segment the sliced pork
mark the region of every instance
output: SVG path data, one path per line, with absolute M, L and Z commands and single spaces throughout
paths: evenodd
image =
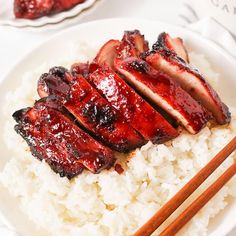
M 99 67 L 92 73 L 88 76 L 89 82 L 104 96 L 111 105 L 121 113 L 128 123 L 130 123 L 134 129 L 136 129 L 146 140 L 150 140 L 154 143 L 162 143 L 175 137 L 178 135 L 177 131 L 156 111 L 140 96 L 129 86 L 116 74 L 111 70 L 107 67 Z
M 114 68 L 113 62 L 114 64 L 114 59 L 116 58 L 118 53 L 118 49 L 120 45 L 120 41 L 118 40 L 110 40 L 107 42 L 101 47 L 94 60 L 94 63 L 99 65 L 102 66 L 105 64 L 106 65 L 112 68 Z
M 227 106 L 222 102 L 220 98 L 216 92 L 197 70 L 192 68 L 191 66 L 187 64 L 176 55 L 176 53 L 160 46 L 161 45 L 157 44 L 153 45 L 153 49 L 146 57 L 146 61 L 154 68 L 167 74 L 177 82 L 180 84 L 183 89 L 189 93 L 192 97 L 198 101 L 208 110 L 212 113 L 216 120 L 220 124 L 224 124 L 229 122 L 231 117 Z
M 74 82 L 71 86 L 69 93 L 68 99 L 64 105 L 79 121 L 82 125 L 90 131 L 92 131 L 95 136 L 104 143 L 113 149 L 120 152 L 127 152 L 139 147 L 144 144 L 144 140 L 123 118 L 118 111 L 113 108 L 82 76 L 78 76 Z
M 120 45 L 117 50 L 118 52 L 118 58 L 123 59 L 129 57 L 138 57 L 143 53 L 148 51 L 149 50 L 149 46 L 147 41 L 145 40 L 144 35 L 141 34 L 139 30 L 135 30 L 133 31 L 125 31 L 122 39 Z
M 28 144 L 33 155 L 39 159 L 47 162 L 55 172 L 60 174 L 60 176 L 66 176 L 70 178 L 82 172 L 85 167 L 93 173 L 99 173 L 103 168 L 108 168 L 113 164 L 115 160 L 111 150 L 99 143 L 82 130 L 68 117 L 59 110 L 57 109 L 58 104 L 54 103 L 50 97 L 39 101 L 31 108 L 23 109 L 15 112 L 13 116 L 18 124 L 15 126 L 15 130 L 25 139 Z
M 158 36 L 157 45 L 158 43 L 161 47 L 165 47 L 170 50 L 175 52 L 178 56 L 178 57 L 182 58 L 185 62 L 189 63 L 189 60 L 188 53 L 185 47 L 182 39 L 178 37 L 176 38 L 171 38 L 169 34 L 164 32 Z
M 69 85 L 67 79 L 64 78 L 65 74 L 61 74 L 61 81 L 59 82 L 59 76 L 55 76 L 55 68 L 54 71 L 54 76 L 49 71 L 48 77 L 44 76 L 40 78 L 40 84 L 44 84 L 47 88 L 43 90 L 49 93 L 44 92 L 44 95 L 56 95 L 63 101 L 63 105 L 79 122 L 83 126 L 99 140 L 114 150 L 121 152 L 127 152 L 139 147 L 145 143 L 143 138 L 127 123 L 117 110 L 112 107 L 81 75 L 76 76 L 73 81 Z M 53 87 L 52 84 L 59 84 L 60 87 Z M 61 87 L 62 91 L 59 91 Z
M 171 115 L 185 127 L 190 133 L 194 134 L 200 131 L 206 124 L 210 117 L 208 112 L 196 101 L 185 91 L 180 87 L 180 85 L 165 74 L 154 69 L 146 62 L 140 59 L 131 57 L 124 60 L 116 60 L 115 66 L 118 71 L 123 75 L 125 79 L 144 95 L 161 108 Z

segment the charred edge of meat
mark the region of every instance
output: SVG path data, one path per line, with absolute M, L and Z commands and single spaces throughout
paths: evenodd
M 142 145 L 143 141 L 142 137 L 137 134 L 135 130 L 127 123 L 124 120 L 117 110 L 110 105 L 104 97 L 85 79 L 81 76 L 78 76 L 75 81 L 71 85 L 70 96 L 65 106 L 77 119 L 80 124 L 91 136 L 95 137 L 100 141 L 106 145 L 119 152 L 126 152 L 130 150 L 134 149 Z
M 103 146 L 93 139 L 86 133 L 78 128 L 74 122 L 69 119 L 60 112 L 48 106 L 47 99 L 49 98 L 44 98 L 35 104 L 28 114 L 24 113 L 25 117 L 19 112 L 21 119 L 15 127 L 16 132 L 22 136 L 28 144 L 31 150 L 32 154 L 41 160 L 44 159 L 56 173 L 60 173 L 61 176 L 66 176 L 70 178 L 82 172 L 82 165 L 90 170 L 91 172 L 96 173 L 100 172 L 104 168 L 110 167 L 115 160 L 110 149 Z M 84 137 L 87 142 L 91 142 L 92 147 L 96 147 L 96 151 L 91 148 L 91 154 L 89 149 L 83 148 L 84 142 Z M 58 158 L 55 159 L 44 150 L 44 145 L 46 150 L 48 146 L 51 154 L 52 150 Z M 74 135 L 80 139 L 73 139 L 73 136 L 68 136 L 69 134 Z M 62 151 L 64 157 L 60 157 L 60 150 Z M 54 117 L 53 120 L 49 119 L 50 117 Z M 56 124 L 61 124 L 60 128 Z
M 169 34 L 164 32 L 158 36 L 157 42 L 163 47 L 167 48 L 172 51 L 173 51 L 181 58 L 188 63 L 189 63 L 189 60 L 188 53 L 183 43 L 183 40 L 180 38 L 171 38 Z
M 126 76 L 126 80 L 130 80 L 130 82 L 146 96 L 150 97 L 154 101 L 160 106 L 164 109 L 169 106 L 166 110 L 184 125 L 191 133 L 195 133 L 199 131 L 206 124 L 209 119 L 209 115 L 207 111 L 185 91 L 181 88 L 179 84 L 163 73 L 161 73 L 154 69 L 146 62 L 140 59 L 134 58 L 128 58 L 117 64 L 117 69 Z M 156 98 L 154 94 L 158 95 Z M 187 104 L 186 101 L 190 101 Z
M 149 55 L 154 54 L 157 52 L 161 52 L 164 57 L 166 58 L 170 57 L 173 58 L 177 58 L 175 59 L 179 61 L 178 62 L 188 67 L 188 66 L 184 60 L 176 54 L 176 52 L 164 46 L 158 41 L 152 45 L 152 49 L 141 54 L 140 57 L 141 59 L 145 60 Z M 191 68 L 194 70 L 199 73 L 199 71 L 195 68 Z
M 41 75 L 40 79 L 38 81 L 38 85 L 37 90 L 40 97 L 45 97 L 49 95 L 57 95 L 61 97 L 62 97 L 66 96 L 70 88 L 68 79 L 71 77 L 66 69 L 62 67 L 54 67 L 49 70 L 49 73 L 45 73 Z
M 117 116 L 112 109 L 111 106 L 107 105 L 103 107 L 95 106 L 97 105 L 93 102 L 88 102 L 90 103 L 87 103 L 83 110 L 83 115 L 89 118 L 90 122 L 95 122 L 102 126 L 110 126 L 112 130 L 112 125 L 115 120 L 116 122 Z
M 93 61 L 93 63 L 95 63 L 101 66 L 105 65 L 110 67 L 110 68 L 114 69 L 114 60 L 118 55 L 118 48 L 119 48 L 121 43 L 119 40 L 115 40 L 111 39 L 102 46 L 96 56 Z
M 75 77 L 79 75 L 82 75 L 85 79 L 88 76 L 89 72 L 89 62 L 85 63 L 74 63 L 71 67 L 70 71 L 73 76 Z
M 85 168 L 82 164 L 79 165 L 79 169 L 78 167 L 78 163 L 77 162 L 77 167 L 76 169 L 72 169 L 69 171 L 63 168 L 63 166 L 59 163 L 55 161 L 47 159 L 46 160 L 44 156 L 34 145 L 34 139 L 30 136 L 32 135 L 27 135 L 23 127 L 23 125 L 25 125 L 26 120 L 22 120 L 20 123 L 20 124 L 15 125 L 14 129 L 26 142 L 28 145 L 33 156 L 37 158 L 37 159 L 41 161 L 45 160 L 47 164 L 51 167 L 54 172 L 60 175 L 60 177 L 66 177 L 69 179 L 70 179 L 76 176 L 81 173 L 82 173 Z M 50 141 L 45 140 L 46 143 Z
M 53 68 L 49 69 L 49 74 L 59 77 L 63 79 L 64 79 L 65 75 L 68 71 L 67 69 L 61 66 L 54 66 L 56 67 L 51 67 Z
M 15 111 L 12 115 L 12 116 L 17 123 L 19 123 L 22 119 L 23 117 L 30 108 L 29 107 L 27 108 L 22 109 Z
M 117 57 L 122 59 L 132 56 L 139 57 L 143 53 L 147 51 L 149 51 L 149 46 L 147 41 L 145 40 L 144 35 L 141 35 L 140 31 L 136 30 L 132 31 L 125 31 L 124 34 L 123 39 L 122 37 L 121 43 L 118 49 L 118 55 Z
M 136 29 L 137 30 L 129 31 L 125 31 L 124 34 L 122 41 L 124 40 L 130 43 L 134 46 L 135 46 L 137 50 L 141 53 L 144 51 L 148 51 L 149 49 L 149 43 L 146 39 L 145 41 L 145 38 L 143 34 L 142 35 L 140 31 Z M 137 42 L 138 38 L 139 39 L 142 45 L 138 45 Z M 139 49 L 141 49 L 140 46 L 142 46 L 142 50 Z
M 195 99 L 197 100 L 205 106 L 207 110 L 208 110 L 212 113 L 214 113 L 213 115 L 219 124 L 225 124 L 230 122 L 231 118 L 231 114 L 228 107 L 222 102 L 218 94 L 204 78 L 198 69 L 194 68 L 194 67 L 187 63 L 174 52 L 162 47 L 159 47 L 157 43 L 157 45 L 153 45 L 153 50 L 148 53 L 149 54 L 148 56 L 153 54 L 158 53 L 168 62 L 173 65 L 178 66 L 180 71 L 185 71 L 189 73 L 191 75 L 197 78 L 197 79 L 206 90 L 207 93 L 212 100 L 212 101 L 218 109 L 221 115 L 222 114 L 223 115 L 219 119 L 219 115 L 212 111 L 212 109 L 203 104 L 203 101 L 201 101 L 201 98 L 196 96 Z
M 40 107 L 46 107 L 54 109 L 59 111 L 66 115 L 67 115 L 68 111 L 67 113 L 63 106 L 63 102 L 62 98 L 54 95 L 51 95 L 47 97 L 44 97 L 36 101 L 34 105 L 37 109 L 40 109 Z
M 139 62 L 135 61 L 132 61 L 129 65 L 130 67 L 141 73 L 147 73 L 148 71 L 148 67 L 147 69 L 146 63 Z

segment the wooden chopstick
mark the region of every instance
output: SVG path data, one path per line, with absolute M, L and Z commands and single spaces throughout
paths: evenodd
M 185 200 L 200 186 L 214 171 L 236 148 L 236 136 L 204 167 L 180 190 L 155 214 L 140 228 L 132 236 L 148 236 L 152 233 L 171 215 Z
M 215 194 L 236 174 L 236 163 L 234 163 L 209 187 L 194 201 L 186 209 L 158 236 L 173 236 L 189 221 L 196 215 L 198 211 L 202 209 Z

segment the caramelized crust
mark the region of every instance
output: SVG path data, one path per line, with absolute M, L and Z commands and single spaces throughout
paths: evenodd
M 115 161 L 111 150 L 103 146 L 74 124 L 73 121 L 60 111 L 54 108 L 58 105 L 51 105 L 54 103 L 48 98 L 46 99 L 40 100 L 31 108 L 24 109 L 16 112 L 13 115 L 18 124 L 15 126 L 15 130 L 25 139 L 30 147 L 32 154 L 41 160 L 45 160 L 51 167 L 54 171 L 62 176 L 66 176 L 70 178 L 82 172 L 84 168 L 88 168 L 91 172 L 96 173 L 100 172 L 103 168 L 109 168 Z
M 172 116 L 187 129 L 190 133 L 194 134 L 200 131 L 206 124 L 210 117 L 209 113 L 196 101 L 186 92 L 177 83 L 164 73 L 159 72 L 154 69 L 146 62 L 140 59 L 136 58 L 128 58 L 124 60 L 117 60 L 115 64 L 118 71 L 123 75 L 125 79 L 144 95 L 154 102 L 157 105 L 163 109 Z
M 128 123 L 130 123 L 134 129 L 136 129 L 146 140 L 150 140 L 154 143 L 162 143 L 175 137 L 178 135 L 177 131 L 155 110 L 141 97 L 129 86 L 116 74 L 108 68 L 102 67 L 104 68 L 98 68 L 94 72 L 89 75 L 88 79 L 91 84 L 104 96 L 111 105 L 121 113 Z
M 62 101 L 63 105 L 78 121 L 85 128 L 95 137 L 109 147 L 119 152 L 127 152 L 141 146 L 145 143 L 143 138 L 127 123 L 117 110 L 112 107 L 81 75 L 74 76 L 74 81 L 69 83 L 68 81 L 70 77 L 67 71 L 64 73 L 59 73 L 58 70 L 63 72 L 62 68 L 58 68 L 51 69 L 48 74 L 40 78 L 40 84 L 38 91 L 41 91 L 41 84 L 44 84 L 44 96 L 55 95 Z M 68 78 L 65 78 L 66 74 Z
M 191 96 L 202 104 L 214 117 L 219 124 L 224 124 L 230 122 L 231 116 L 228 108 L 221 100 L 216 91 L 212 88 L 198 71 L 187 64 L 180 58 L 176 54 L 176 53 L 165 48 L 161 47 L 158 44 L 153 46 L 153 51 L 149 53 L 146 57 L 146 61 L 154 68 L 167 74 L 173 79 L 180 84 L 183 89 L 188 92 Z
M 149 51 L 149 49 L 148 42 L 145 40 L 144 35 L 141 34 L 139 30 L 135 30 L 133 31 L 125 31 L 119 47 L 118 50 L 118 58 L 123 59 L 127 58 L 128 57 L 138 57 L 143 53 Z
M 183 40 L 180 38 L 179 37 L 175 38 L 171 38 L 169 34 L 164 32 L 158 36 L 158 39 L 156 44 L 158 44 L 162 47 L 165 47 L 170 50 L 173 51 L 181 58 L 186 62 L 189 63 L 189 60 L 188 53 L 183 43 Z
M 82 125 L 96 136 L 100 140 L 105 144 L 117 151 L 122 152 L 127 152 L 136 148 L 144 144 L 144 140 L 123 118 L 118 111 L 113 108 L 82 76 L 78 76 L 74 82 L 71 86 L 69 93 L 68 99 L 64 105 L 78 120 Z
M 116 58 L 118 53 L 118 49 L 120 45 L 120 41 L 118 40 L 110 40 L 104 44 L 100 49 L 95 58 L 93 62 L 101 66 L 105 65 L 110 67 L 113 69 L 114 67 L 113 62 L 114 64 L 114 59 Z

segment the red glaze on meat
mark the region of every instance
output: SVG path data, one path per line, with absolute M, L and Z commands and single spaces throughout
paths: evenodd
M 177 82 L 179 83 L 184 90 L 188 92 L 191 96 L 202 104 L 207 110 L 211 112 L 214 117 L 219 124 L 224 124 L 230 122 L 231 116 L 227 106 L 223 103 L 218 95 L 214 89 L 207 82 L 199 72 L 191 67 L 178 57 L 175 52 L 169 50 L 164 48 L 157 44 L 153 46 L 153 51 L 147 55 L 146 60 L 152 67 L 167 74 Z
M 82 75 L 85 79 L 88 76 L 89 72 L 89 64 L 88 62 L 86 63 L 74 63 L 71 67 L 70 71 L 73 76 L 75 76 Z
M 56 95 L 61 98 L 64 99 L 64 97 L 68 92 L 70 88 L 71 87 L 67 84 L 74 79 L 69 73 L 68 70 L 63 67 L 54 67 L 49 70 L 49 73 L 46 73 L 42 74 L 38 82 L 37 91 L 40 97 L 45 97 L 49 95 Z
M 64 105 L 78 120 L 83 126 L 95 135 L 98 139 L 111 148 L 117 151 L 122 152 L 127 152 L 136 148 L 144 144 L 144 140 L 123 118 L 119 113 L 119 112 L 112 107 L 82 76 L 78 76 L 71 86 L 66 103 Z
M 132 31 L 125 31 L 119 47 L 118 50 L 118 58 L 123 59 L 129 57 L 138 57 L 143 53 L 148 51 L 149 49 L 148 42 L 145 40 L 144 35 L 141 34 L 139 30 L 136 30 Z
M 181 86 L 165 74 L 154 69 L 146 62 L 140 59 L 136 58 L 128 58 L 124 60 L 117 60 L 115 64 L 116 68 L 124 77 L 128 82 L 145 96 L 149 98 L 153 102 L 175 118 L 178 122 L 182 124 L 190 133 L 194 134 L 198 132 L 206 125 L 208 120 L 210 116 L 208 112 L 195 100 L 185 91 L 180 87 Z
M 162 143 L 175 137 L 178 135 L 177 131 L 156 111 L 141 97 L 130 87 L 116 74 L 108 68 L 102 67 L 104 68 L 99 68 L 89 75 L 88 79 L 91 84 L 104 96 L 111 105 L 121 113 L 128 123 L 129 122 L 146 140 L 150 140 L 154 143 Z
M 69 77 L 65 69 L 57 67 L 51 69 L 48 74 L 44 74 L 44 76 L 40 78 L 40 84 L 44 84 L 44 91 L 43 95 L 47 96 L 50 95 L 55 95 L 59 98 L 63 105 L 78 121 L 85 128 L 99 140 L 114 150 L 121 152 L 127 152 L 141 146 L 145 143 L 143 138 L 127 123 L 117 110 L 112 107 L 81 75 L 74 76 L 74 81 L 69 83 L 65 77 L 66 74 Z M 60 84 L 59 87 L 52 86 Z M 65 73 L 60 73 L 58 72 L 65 71 Z
M 115 160 L 111 150 L 103 146 L 74 124 L 73 121 L 60 111 L 55 109 L 51 104 L 50 97 L 37 102 L 34 107 L 21 110 L 14 113 L 13 116 L 18 123 L 15 127 L 15 129 L 27 142 L 30 147 L 32 154 L 41 160 L 45 160 L 51 167 L 54 171 L 62 176 L 66 176 L 70 178 L 82 172 L 85 167 L 94 173 L 99 173 L 102 169 L 111 167 Z
M 33 19 L 48 15 L 49 15 L 64 11 L 69 9 L 80 3 L 84 2 L 84 0 L 14 0 L 14 13 L 16 18 L 20 18 Z
M 170 50 L 175 52 L 178 56 L 178 57 L 182 58 L 185 62 L 189 63 L 189 60 L 188 53 L 185 47 L 182 39 L 178 37 L 176 38 L 171 38 L 169 34 L 164 32 L 158 36 L 157 45 L 158 43 L 161 47 L 165 47 Z
M 114 60 L 117 56 L 118 51 L 117 53 L 118 48 L 120 45 L 120 41 L 118 40 L 110 40 L 104 44 L 100 49 L 94 60 L 94 63 L 99 65 L 102 66 L 105 64 L 106 65 L 112 68 L 114 68 L 113 64 L 114 62 Z

